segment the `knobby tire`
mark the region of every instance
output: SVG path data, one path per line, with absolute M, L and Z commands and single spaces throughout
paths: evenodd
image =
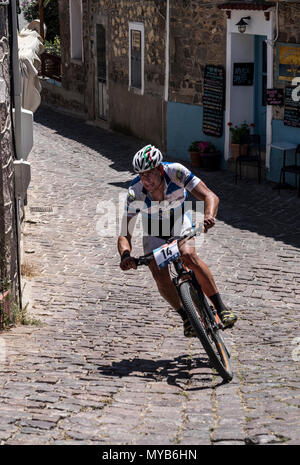
M 204 306 L 198 297 L 197 304 L 193 300 L 191 292 L 197 293 L 191 281 L 185 281 L 179 286 L 179 291 L 182 302 L 192 325 L 199 339 L 209 358 L 212 365 L 217 371 L 222 378 L 226 381 L 230 381 L 233 377 L 229 355 L 222 336 L 219 333 L 219 329 L 209 331 L 210 338 L 201 319 L 200 314 L 206 311 L 200 307 Z

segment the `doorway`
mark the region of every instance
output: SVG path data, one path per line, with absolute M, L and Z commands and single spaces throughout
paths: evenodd
M 269 170 L 272 135 L 272 107 L 265 104 L 264 99 L 266 94 L 264 90 L 273 86 L 273 55 L 274 51 L 272 46 L 274 34 L 274 8 L 270 8 L 267 16 L 249 3 L 249 10 L 231 10 L 228 16 L 227 23 L 226 68 L 226 86 L 225 133 L 224 155 L 226 161 L 231 157 L 230 146 L 231 136 L 228 123 L 239 124 L 245 120 L 256 124 L 255 133 L 260 134 L 263 150 L 265 147 L 265 167 Z M 254 63 L 253 85 L 242 88 L 232 85 L 234 67 L 234 63 L 246 63 Z M 237 24 L 241 19 L 241 15 L 246 16 L 247 14 L 251 17 L 246 32 L 242 34 L 238 32 Z
M 96 91 L 97 99 L 96 105 L 97 111 L 97 118 L 108 120 L 108 103 L 107 80 L 106 53 L 106 31 L 105 27 L 101 24 L 96 24 L 96 39 L 97 61 L 97 93 Z

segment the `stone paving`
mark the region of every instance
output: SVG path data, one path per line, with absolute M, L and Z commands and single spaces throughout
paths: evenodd
M 124 193 L 133 175 L 131 168 L 132 154 L 143 145 L 141 141 L 90 126 L 79 120 L 42 108 L 35 115 L 34 148 L 29 159 L 32 165 L 32 177 L 24 226 L 24 254 L 26 265 L 33 267 L 31 278 L 24 276 L 23 304 L 29 302 L 28 313 L 41 321 L 41 325 L 19 326 L 1 334 L 0 342 L 6 346 L 6 358 L 0 360 L 0 440 L 2 444 L 150 444 L 173 445 L 239 444 L 299 444 L 299 378 L 300 342 L 299 319 L 300 272 L 299 250 L 300 236 L 300 202 L 294 191 L 282 191 L 280 198 L 270 183 L 256 184 L 256 180 L 233 183 L 232 174 L 224 172 L 204 172 L 199 175 L 219 195 L 221 202 L 216 226 L 207 234 L 201 248 L 201 256 L 210 266 L 225 301 L 235 309 L 239 319 L 234 329 L 226 331 L 225 336 L 231 349 L 234 378 L 230 384 L 223 384 L 210 367 L 205 353 L 197 341 L 184 338 L 181 321 L 160 297 L 146 267 L 125 273 L 120 271 L 115 237 L 101 237 L 95 228 L 101 217 L 99 207 L 112 199 L 117 204 L 119 194 Z M 135 255 L 142 253 L 138 236 L 135 240 Z

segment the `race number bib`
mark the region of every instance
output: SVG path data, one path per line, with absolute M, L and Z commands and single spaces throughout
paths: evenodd
M 158 248 L 152 251 L 156 262 L 159 268 L 161 269 L 165 267 L 170 263 L 180 256 L 180 254 L 177 241 L 176 240 L 170 244 L 165 244 Z

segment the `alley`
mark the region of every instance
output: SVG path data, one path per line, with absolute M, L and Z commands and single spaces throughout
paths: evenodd
M 259 185 L 254 181 L 242 181 L 234 185 L 231 174 L 226 172 L 205 172 L 198 174 L 221 198 L 217 224 L 206 236 L 201 250 L 202 258 L 211 268 L 225 302 L 235 310 L 239 319 L 234 329 L 226 331 L 225 335 L 231 349 L 234 378 L 230 384 L 223 384 L 211 369 L 204 351 L 195 340 L 184 339 L 181 321 L 159 296 L 146 268 L 124 273 L 120 270 L 115 236 L 104 237 L 97 228 L 101 215 L 101 206 L 114 202 L 116 206 L 132 179 L 131 160 L 141 141 L 88 125 L 79 120 L 42 108 L 35 115 L 33 150 L 29 157 L 32 173 L 24 232 L 24 255 L 30 276 L 25 276 L 24 302 L 29 301 L 28 314 L 42 323 L 16 327 L 0 335 L 6 349 L 6 358 L 0 360 L 0 438 L 1 444 L 163 444 L 167 445 L 210 444 L 299 444 L 299 378 L 300 212 L 300 202 L 294 191 L 282 191 L 280 198 L 268 183 Z M 136 238 L 134 246 L 135 256 L 142 252 L 140 241 Z

